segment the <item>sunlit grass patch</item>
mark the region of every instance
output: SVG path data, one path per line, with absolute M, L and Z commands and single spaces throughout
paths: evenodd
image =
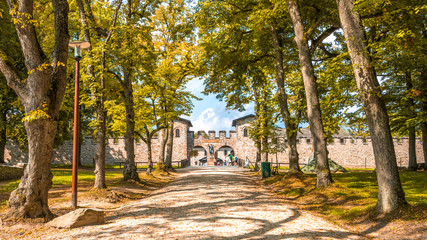
M 365 171 L 358 170 L 354 172 L 350 169 L 350 173 L 337 173 L 333 174 L 334 183 L 329 188 L 315 188 L 316 178 L 316 174 L 295 175 L 281 174 L 265 179 L 264 183 L 270 185 L 274 185 L 277 189 L 278 194 L 288 199 L 300 204 L 304 208 L 316 211 L 326 215 L 335 220 L 341 220 L 351 224 L 354 219 L 356 219 L 374 215 L 378 191 L 376 176 L 375 172 L 371 170 Z M 424 183 L 427 182 L 427 173 L 423 171 L 419 172 L 402 171 L 400 174 L 402 185 L 406 195 L 406 199 L 410 205 L 406 208 L 401 209 L 398 215 L 400 219 L 419 219 L 427 214 L 427 190 Z

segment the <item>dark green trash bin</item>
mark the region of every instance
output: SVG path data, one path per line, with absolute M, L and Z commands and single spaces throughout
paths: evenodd
M 271 162 L 262 162 L 261 164 L 261 168 L 262 178 L 265 178 L 270 177 L 271 172 L 270 163 Z

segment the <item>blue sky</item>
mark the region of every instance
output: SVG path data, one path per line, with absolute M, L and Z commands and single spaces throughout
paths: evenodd
M 187 83 L 187 90 L 191 91 L 193 94 L 202 99 L 201 101 L 193 101 L 194 106 L 192 116 L 182 116 L 182 117 L 191 121 L 194 127 L 190 130 L 197 131 L 202 130 L 206 131 L 213 130 L 217 131 L 217 136 L 219 130 L 226 130 L 227 132 L 235 128 L 231 126 L 234 119 L 250 114 L 253 114 L 253 108 L 249 107 L 246 111 L 242 112 L 231 110 L 226 110 L 226 102 L 220 101 L 212 94 L 206 96 L 201 93 L 204 90 L 203 79 L 195 78 Z

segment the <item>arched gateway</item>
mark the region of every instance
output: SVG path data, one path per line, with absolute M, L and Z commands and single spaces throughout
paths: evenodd
M 232 125 L 237 130 L 231 131 L 227 135 L 226 131 L 219 131 L 218 135 L 212 130 L 207 133 L 204 131 L 199 131 L 196 133 L 189 131 L 188 136 L 188 148 L 187 152 L 189 153 L 190 164 L 194 166 L 207 164 L 206 165 L 210 166 L 222 164 L 226 158 L 229 158 L 230 154 L 239 158 L 245 159 L 247 158 L 252 160 L 255 159 L 256 153 L 256 149 L 253 142 L 245 132 L 250 125 L 251 122 L 255 120 L 255 115 L 249 115 L 244 117 L 233 120 Z M 180 119 L 181 124 L 189 123 Z

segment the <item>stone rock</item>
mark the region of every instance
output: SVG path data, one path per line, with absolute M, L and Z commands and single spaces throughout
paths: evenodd
M 104 212 L 99 210 L 84 208 L 82 208 L 68 213 L 62 216 L 58 217 L 47 223 L 47 227 L 48 226 L 59 228 L 75 228 L 83 226 L 100 224 L 104 224 Z

